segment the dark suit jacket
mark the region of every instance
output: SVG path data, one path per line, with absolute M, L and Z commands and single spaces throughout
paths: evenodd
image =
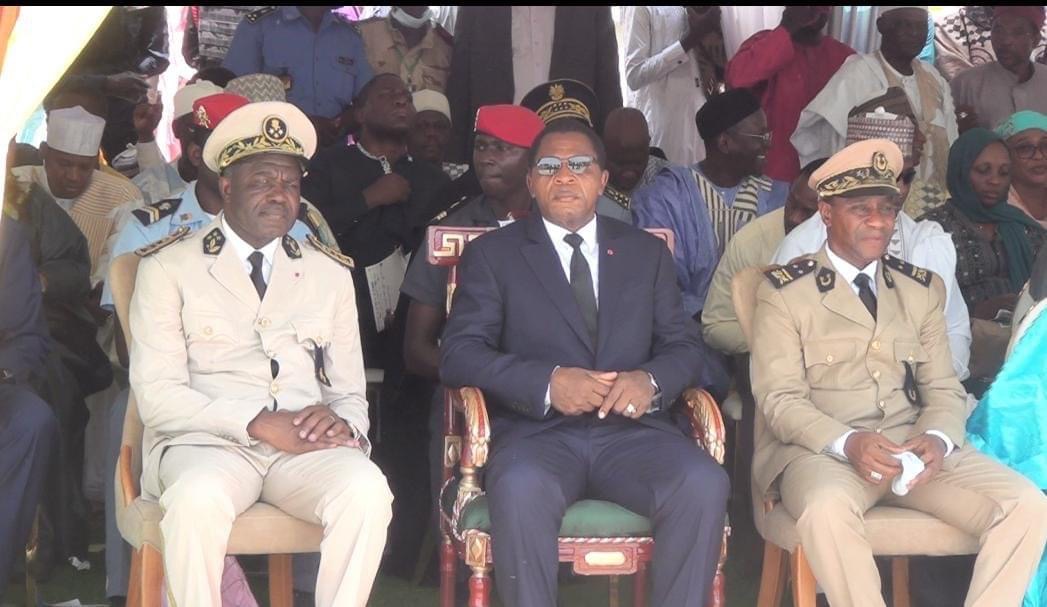
M 469 142 L 474 125 L 476 110 L 482 105 L 514 103 L 514 80 L 511 41 L 511 6 L 460 6 L 455 26 L 454 47 L 447 91 L 452 113 L 453 135 L 451 153 L 459 160 L 470 158 Z M 618 65 L 618 52 L 614 26 L 609 6 L 557 6 L 549 79 L 568 78 L 586 83 L 596 93 L 600 106 L 594 113 L 599 126 L 610 111 L 623 106 Z
M 663 242 L 643 231 L 613 219 L 598 217 L 597 231 L 599 246 L 598 344 L 592 344 L 563 269 L 539 214 L 479 237 L 466 248 L 459 269 L 459 282 L 441 344 L 441 381 L 452 388 L 467 385 L 481 388 L 489 400 L 494 432 L 527 435 L 566 419 L 554 409 L 545 413 L 545 397 L 552 372 L 557 365 L 608 371 L 645 370 L 653 374 L 663 393 L 664 410 L 643 417 L 645 423 L 677 431 L 668 421 L 668 407 L 678 395 L 699 379 L 704 362 L 696 324 L 684 313 L 671 255 Z
M 42 367 L 50 348 L 50 342 L 41 309 L 41 289 L 36 268 L 31 258 L 29 238 L 24 227 L 9 216 L 0 220 L 0 294 L 0 367 L 12 373 L 20 380 L 26 379 L 31 372 Z

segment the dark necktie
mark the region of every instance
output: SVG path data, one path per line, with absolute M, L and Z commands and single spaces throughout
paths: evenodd
M 858 294 L 860 299 L 867 309 L 875 321 L 877 315 L 877 299 L 871 288 L 871 279 L 867 274 L 859 273 L 853 282 L 858 288 Z
M 573 293 L 584 321 L 594 344 L 596 343 L 597 331 L 597 306 L 590 267 L 580 249 L 583 239 L 580 235 L 573 233 L 565 235 L 564 240 L 572 247 L 573 251 L 570 263 L 570 281 Z
M 255 251 L 248 256 L 251 267 L 250 278 L 258 294 L 260 299 L 263 299 L 267 288 L 262 272 L 263 254 L 259 251 Z

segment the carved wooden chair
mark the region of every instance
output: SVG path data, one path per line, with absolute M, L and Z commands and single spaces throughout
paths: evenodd
M 905 508 L 878 506 L 866 512 L 864 519 L 866 536 L 871 543 L 874 555 L 891 557 L 892 597 L 894 607 L 910 607 L 908 560 L 909 555 L 946 556 L 978 553 L 978 539 L 925 513 Z M 752 495 L 755 527 L 765 541 L 763 562 L 757 607 L 776 607 L 780 606 L 786 580 L 791 581 L 794 607 L 816 607 L 816 582 L 805 555 L 796 527 L 796 520 L 788 513 L 778 497 L 760 495 L 757 488 L 752 486 Z M 752 325 L 756 307 L 756 291 L 764 279 L 763 268 L 750 267 L 738 272 L 732 280 L 732 299 L 737 317 L 751 350 L 754 343 Z M 756 407 L 755 425 L 757 437 L 762 432 L 766 420 Z
M 116 474 L 116 503 L 117 521 L 122 537 L 134 548 L 126 603 L 130 607 L 159 607 L 164 586 L 161 553 L 162 540 L 159 525 L 162 513 L 159 503 L 140 494 L 143 425 L 138 412 L 134 392 L 129 395 Z M 271 505 L 258 502 L 237 518 L 231 531 L 227 551 L 229 555 L 262 554 L 269 556 L 269 582 L 270 604 L 274 607 L 292 607 L 293 595 L 291 555 L 296 553 L 319 552 L 322 535 L 322 528 L 291 516 Z M 113 261 L 109 279 L 118 318 L 130 350 L 131 338 L 128 312 L 140 258 L 133 252 L 118 257 Z
M 483 394 L 477 388 L 465 387 L 457 390 L 446 389 L 444 416 L 443 479 L 439 508 L 442 542 L 440 550 L 441 588 L 441 607 L 453 607 L 455 600 L 456 566 L 460 558 L 471 570 L 468 606 L 485 607 L 490 604 L 490 573 L 493 563 L 488 505 L 479 480 L 480 470 L 487 462 L 490 439 L 490 423 Z M 612 607 L 618 606 L 618 575 L 635 575 L 633 605 L 645 606 L 647 569 L 653 555 L 652 527 L 649 520 L 614 503 L 596 500 L 582 500 L 569 507 L 562 523 L 558 542 L 560 562 L 571 563 L 577 575 L 610 575 Z M 691 423 L 693 438 L 722 465 L 724 456 L 724 423 L 714 399 L 703 390 L 690 389 L 681 398 L 681 407 Z M 491 229 L 431 226 L 427 234 L 429 263 L 448 267 L 447 310 L 457 283 L 457 264 L 466 244 Z M 725 606 L 723 567 L 730 527 L 725 524 L 722 548 L 709 607 Z M 649 230 L 663 239 L 672 251 L 674 234 L 668 230 Z M 455 488 L 455 466 L 462 475 Z

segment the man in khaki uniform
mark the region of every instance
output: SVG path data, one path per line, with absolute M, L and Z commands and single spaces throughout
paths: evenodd
M 430 19 L 430 9 L 425 6 L 393 6 L 388 16 L 369 19 L 358 22 L 356 27 L 364 42 L 367 58 L 375 74 L 392 73 L 399 75 L 407 85 L 411 93 L 429 88 L 445 94 L 449 74 L 454 37 L 441 26 Z
M 391 495 L 384 476 L 369 459 L 367 402 L 350 261 L 310 237 L 303 244 L 287 234 L 297 216 L 302 164 L 316 149 L 316 134 L 307 117 L 290 103 L 251 103 L 230 113 L 214 130 L 202 151 L 208 168 L 219 174 L 224 211 L 211 223 L 188 237 L 184 229 L 138 252 L 143 256 L 129 315 L 133 333 L 130 376 L 145 427 L 142 489 L 158 498 L 165 513 L 161 522 L 166 579 L 175 605 L 221 605 L 220 580 L 228 535 L 235 517 L 259 499 L 325 528 L 315 602 L 321 606 L 364 606 L 376 575 L 391 514 Z
M 862 513 L 878 503 L 925 511 L 979 538 L 981 546 L 965 605 L 979 607 L 1017 607 L 1041 557 L 1047 537 L 1047 499 L 1027 480 L 965 444 L 965 395 L 952 367 L 943 312 L 945 288 L 940 277 L 884 253 L 900 206 L 896 178 L 902 166 L 902 152 L 892 142 L 874 138 L 843 149 L 811 176 L 811 185 L 820 194 L 819 213 L 828 228 L 828 242 L 816 255 L 767 272 L 768 280 L 759 287 L 752 356 L 753 389 L 759 411 L 753 473 L 755 490 L 765 495 L 775 487 L 793 517 L 815 576 L 834 606 L 883 606 L 879 576 L 863 528 Z M 910 450 L 924 462 L 926 470 L 909 483 L 906 496 L 894 494 L 891 481 L 903 470 L 894 455 Z

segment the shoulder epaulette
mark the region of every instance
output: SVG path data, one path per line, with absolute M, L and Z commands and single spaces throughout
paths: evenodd
M 631 206 L 631 198 L 627 195 L 608 185 L 604 190 L 604 194 L 611 200 L 626 210 L 630 210 Z
M 246 14 L 244 18 L 253 23 L 257 22 L 259 19 L 275 11 L 277 7 L 275 6 L 267 6 L 250 12 Z
M 176 242 L 182 239 L 190 233 L 190 226 L 182 226 L 167 236 L 150 244 L 140 248 L 134 252 L 140 257 L 147 257 Z
M 321 227 L 323 223 L 322 215 L 319 210 L 312 206 L 302 203 L 299 207 L 297 219 L 305 224 L 313 234 L 319 236 Z
M 885 254 L 882 259 L 885 265 L 912 279 L 917 282 L 926 287 L 930 285 L 933 276 L 933 272 L 906 262 L 889 254 Z
M 346 256 L 322 243 L 318 238 L 310 233 L 307 237 L 308 243 L 331 259 L 343 266 L 349 269 L 355 269 L 355 264 L 351 258 Z
M 162 200 L 142 206 L 142 207 L 132 210 L 132 214 L 138 219 L 143 226 L 148 226 L 163 218 L 175 213 L 179 207 L 181 202 L 181 198 L 171 198 Z
M 817 264 L 813 259 L 801 259 L 786 265 L 773 267 L 765 271 L 764 274 L 776 289 L 781 289 L 786 285 L 812 272 L 816 268 Z
M 449 216 L 453 212 L 457 211 L 459 207 L 463 206 L 468 201 L 472 199 L 469 195 L 464 195 L 446 209 L 442 211 L 432 218 L 429 223 L 431 225 L 437 225 Z

